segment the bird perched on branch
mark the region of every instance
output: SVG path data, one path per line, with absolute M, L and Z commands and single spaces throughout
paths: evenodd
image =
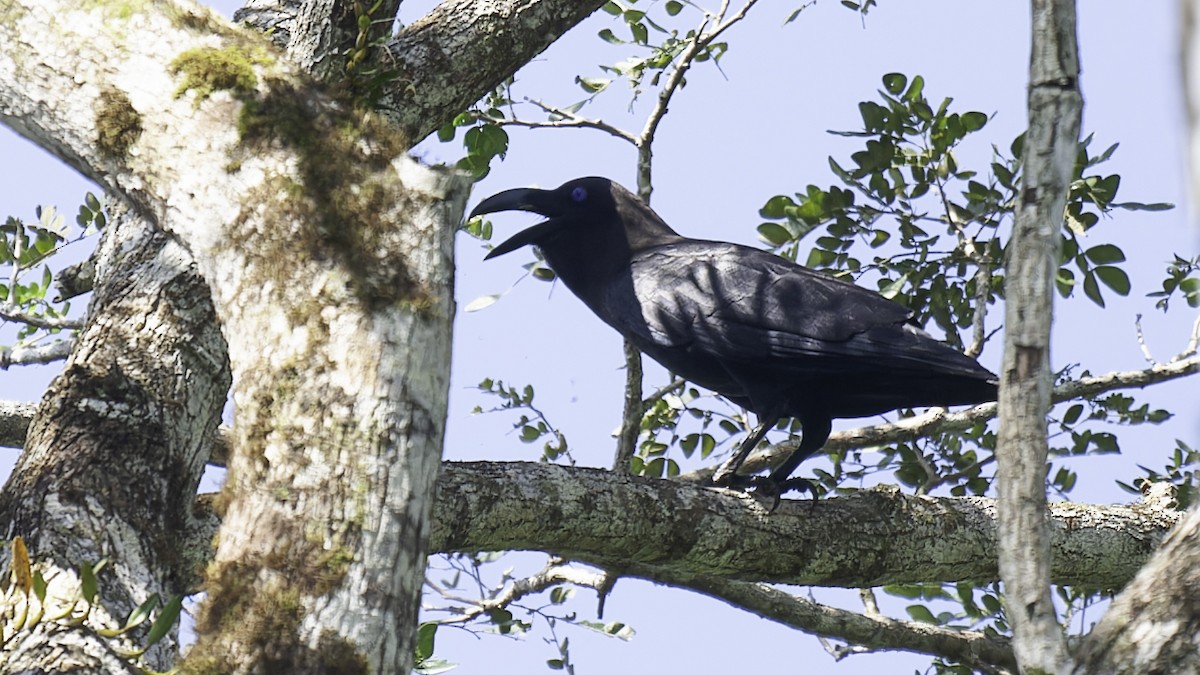
M 487 254 L 487 260 L 527 245 L 537 246 L 558 278 L 602 320 L 668 370 L 758 414 L 758 425 L 712 477 L 717 485 L 753 485 L 776 496 L 792 489 L 814 489 L 805 479 L 788 479 L 801 462 L 825 445 L 833 419 L 867 417 L 899 408 L 973 404 L 997 399 L 996 376 L 969 357 L 928 335 L 912 322 L 913 312 L 874 292 L 806 268 L 766 251 L 731 243 L 692 239 L 679 235 L 635 195 L 607 178 L 591 177 L 572 180 L 553 190 L 525 188 L 508 190 L 488 197 L 469 216 L 512 210 L 532 211 L 548 219 L 510 237 Z M 736 476 L 738 467 L 772 427 L 789 416 L 802 424 L 802 439 L 796 450 L 763 481 Z

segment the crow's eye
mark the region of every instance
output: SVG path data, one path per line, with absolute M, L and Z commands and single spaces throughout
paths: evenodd
M 572 189 L 570 196 L 572 200 L 578 203 L 583 202 L 587 197 L 587 189 L 581 186 L 577 186 Z

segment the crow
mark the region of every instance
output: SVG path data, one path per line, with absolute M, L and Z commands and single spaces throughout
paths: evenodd
M 815 490 L 806 479 L 788 479 L 801 462 L 825 445 L 834 418 L 859 418 L 908 407 L 974 404 L 997 399 L 997 377 L 969 357 L 924 332 L 913 321 L 914 312 L 874 292 L 799 265 L 767 251 L 731 243 L 682 237 L 630 191 L 603 177 L 574 179 L 553 190 L 526 188 L 506 190 L 483 200 L 468 217 L 517 209 L 533 212 L 548 219 L 512 236 L 486 254 L 488 260 L 527 245 L 536 245 L 557 277 L 603 321 L 668 370 L 757 414 L 758 425 L 713 476 L 714 485 L 750 486 L 776 496 L 793 489 Z M 784 418 L 798 419 L 803 435 L 797 449 L 764 479 L 737 476 L 737 469 L 768 431 Z

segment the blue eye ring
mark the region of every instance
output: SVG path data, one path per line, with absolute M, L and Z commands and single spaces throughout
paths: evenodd
M 571 191 L 570 195 L 572 200 L 578 203 L 580 203 L 587 199 L 587 190 L 582 186 L 576 186 Z

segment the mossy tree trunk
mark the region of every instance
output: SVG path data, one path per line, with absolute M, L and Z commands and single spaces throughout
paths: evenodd
M 169 368 L 193 347 L 204 358 L 151 379 L 169 398 L 150 397 L 142 373 L 116 367 L 96 375 L 99 345 L 130 345 L 136 338 L 119 332 L 81 335 L 68 373 L 49 394 L 25 459 L 4 495 L 16 528 L 33 546 L 34 567 L 87 587 L 85 564 L 108 558 L 98 601 L 106 610 L 76 628 L 82 647 L 64 652 L 51 622 L 17 646 L 26 660 L 7 659 L 7 671 L 71 666 L 115 671 L 124 645 L 97 634 L 154 591 L 166 596 L 197 586 L 188 558 L 139 554 L 183 553 L 162 542 L 194 541 L 190 504 L 227 386 L 225 349 L 197 339 L 223 326 L 234 376 L 237 431 L 221 506 L 225 513 L 188 669 L 228 672 L 408 672 L 429 529 L 428 516 L 444 426 L 452 312 L 452 240 L 467 196 L 464 179 L 416 165 L 404 155 L 415 139 L 314 82 L 266 39 L 233 27 L 206 9 L 168 3 L 112 6 L 18 1 L 0 12 L 0 119 L 130 203 L 137 216 L 180 241 L 183 265 L 193 262 L 211 289 L 211 301 L 199 284 L 178 298 L 146 281 L 150 302 L 171 316 L 187 306 L 209 311 L 207 333 L 194 327 L 140 326 L 162 337 L 196 344 L 162 344 L 127 355 Z M 553 28 L 526 21 L 516 36 L 533 46 L 502 59 L 482 49 L 457 51 L 461 64 L 477 62 L 494 86 L 571 24 Z M 48 416 L 79 399 L 149 438 L 133 444 L 117 433 L 92 433 L 94 462 L 67 467 L 71 456 L 94 417 Z M 105 524 L 135 505 L 119 538 L 99 523 L 52 537 L 46 523 L 77 522 L 56 509 L 59 489 Z M 410 105 L 436 126 L 460 110 L 412 95 Z M 90 321 L 101 328 L 119 316 L 100 285 Z M 169 641 L 152 654 L 149 666 L 165 670 L 172 657 Z M 489 9 L 510 20 L 532 3 L 501 3 Z M 557 5 L 580 18 L 588 14 L 573 3 L 545 1 L 538 10 Z M 480 28 L 477 21 L 443 31 L 458 38 Z M 333 3 L 328 16 L 344 18 L 350 3 Z M 149 421 L 126 414 L 134 403 L 148 409 Z M 61 652 L 59 663 L 38 656 L 40 647 Z M 142 276 L 126 273 L 113 281 L 141 285 Z

